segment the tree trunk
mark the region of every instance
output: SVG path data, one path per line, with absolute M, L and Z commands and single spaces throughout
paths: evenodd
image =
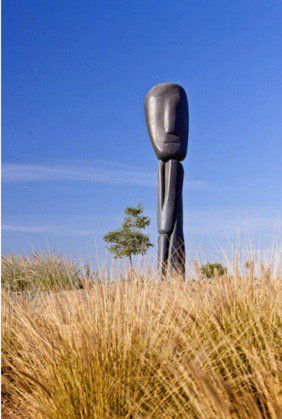
M 130 262 L 130 267 L 132 270 L 132 257 L 130 254 L 129 258 Z

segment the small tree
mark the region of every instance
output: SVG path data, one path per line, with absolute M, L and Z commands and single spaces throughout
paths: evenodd
M 115 258 L 119 258 L 128 257 L 130 261 L 130 265 L 132 268 L 132 255 L 139 255 L 137 254 L 145 255 L 149 247 L 153 246 L 149 239 L 149 236 L 141 232 L 143 230 L 150 224 L 150 218 L 143 215 L 144 209 L 140 203 L 137 207 L 128 207 L 124 210 L 126 215 L 120 229 L 113 231 L 107 233 L 104 237 L 105 242 L 111 244 L 107 247 L 112 254 L 113 254 Z
M 209 263 L 209 262 L 204 265 L 201 266 L 201 273 L 207 278 L 212 278 L 214 277 L 216 273 L 220 276 L 224 275 L 227 271 L 227 270 L 222 264 L 218 263 Z

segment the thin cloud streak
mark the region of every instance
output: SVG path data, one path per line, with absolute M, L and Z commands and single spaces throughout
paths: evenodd
M 184 210 L 184 232 L 189 236 L 190 234 L 205 236 L 212 235 L 218 237 L 234 235 L 245 233 L 252 235 L 259 232 L 263 233 L 280 233 L 282 228 L 281 217 L 270 214 L 264 217 L 257 214 L 247 215 L 242 211 L 235 212 L 218 208 L 210 208 L 203 210 L 197 210 L 185 207 Z M 104 234 L 107 228 L 116 228 L 122 220 L 122 214 L 114 216 L 75 216 L 61 219 L 60 217 L 50 217 L 38 219 L 38 217 L 29 217 L 25 220 L 25 224 L 22 224 L 20 219 L 6 219 L 6 223 L 2 227 L 2 231 L 6 233 L 33 233 L 65 235 L 90 236 L 96 234 Z M 151 217 L 151 225 L 148 234 L 157 234 L 157 223 L 155 211 L 149 210 L 145 212 Z M 110 222 L 108 226 L 101 230 L 101 221 Z M 88 219 L 87 225 L 80 225 L 79 220 L 84 221 Z M 93 228 L 88 228 L 90 221 Z
M 97 234 L 103 234 L 103 232 L 86 230 L 80 229 L 75 230 L 54 225 L 27 226 L 6 224 L 2 226 L 2 231 L 8 233 L 41 234 L 47 234 L 64 235 L 85 236 L 89 236 Z
M 157 173 L 150 172 L 133 166 L 111 162 L 99 161 L 93 161 L 92 164 L 78 164 L 44 165 L 17 163 L 4 163 L 2 166 L 2 180 L 6 183 L 19 183 L 42 182 L 86 182 L 110 184 L 117 185 L 119 184 L 136 186 L 153 187 L 157 187 Z M 207 189 L 208 185 L 202 181 L 188 181 L 184 183 L 184 189 L 200 190 Z
M 277 215 L 270 214 L 264 217 L 256 214 L 248 214 L 241 210 L 235 211 L 225 210 L 221 208 L 211 208 L 200 211 L 192 211 L 188 209 L 184 209 L 184 225 L 185 233 L 190 234 L 198 234 L 205 235 L 212 234 L 218 237 L 220 236 L 235 235 L 235 236 L 241 233 L 248 233 L 250 236 L 258 232 L 266 233 L 267 232 L 282 232 L 282 227 L 281 218 L 278 213 Z

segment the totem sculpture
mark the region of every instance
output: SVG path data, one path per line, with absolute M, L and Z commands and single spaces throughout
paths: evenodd
M 184 276 L 185 274 L 185 248 L 183 230 L 183 210 L 182 195 L 184 172 L 181 162 L 187 155 L 189 123 L 188 108 L 188 103 L 185 91 L 182 87 L 174 83 L 166 83 L 156 85 L 148 92 L 145 102 L 145 113 L 147 126 L 153 147 L 156 155 L 159 160 L 158 181 L 158 230 L 159 234 L 158 245 L 158 264 L 162 274 L 162 278 L 166 277 L 168 272 L 176 271 Z

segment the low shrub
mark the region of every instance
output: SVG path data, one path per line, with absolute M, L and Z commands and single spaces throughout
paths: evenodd
M 216 276 L 222 276 L 227 273 L 227 270 L 222 264 L 218 263 L 209 263 L 209 262 L 204 265 L 201 266 L 201 272 L 203 276 L 203 277 L 208 278 L 208 279 L 213 278 Z

